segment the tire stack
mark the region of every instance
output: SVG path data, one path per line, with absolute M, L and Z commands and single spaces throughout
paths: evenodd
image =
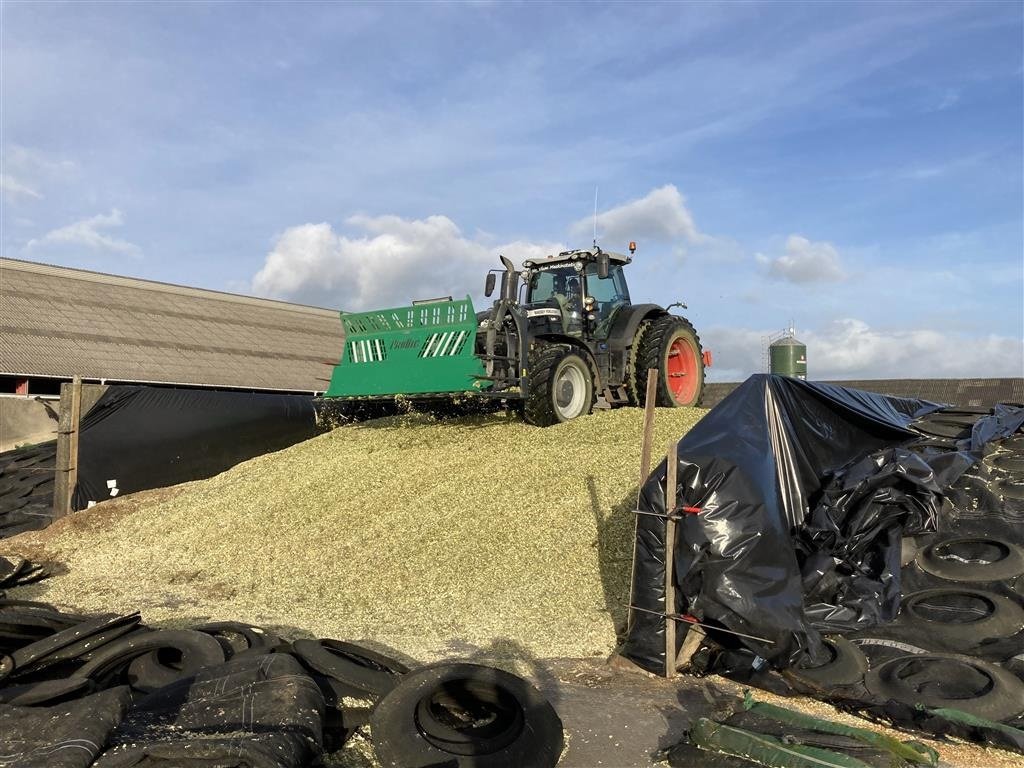
M 935 532 L 904 539 L 900 573 L 902 600 L 894 621 L 858 633 L 823 638 L 829 660 L 812 668 L 799 661 L 782 673 L 786 686 L 897 727 L 991 744 L 1024 753 L 1024 495 L 1015 491 L 1024 484 L 1024 434 L 1018 432 L 985 445 L 981 461 L 971 449 L 974 424 L 992 409 L 945 408 L 916 421 L 914 427 L 923 437 L 905 446 L 922 454 L 934 468 L 957 462 L 975 462 L 947 489 Z M 721 668 L 722 662 L 712 658 L 711 668 Z M 771 687 L 770 675 L 764 679 L 764 687 Z
M 478 768 L 549 768 L 559 761 L 564 743 L 561 721 L 548 701 L 528 681 L 498 669 L 469 663 L 441 663 L 413 669 L 395 658 L 356 644 L 329 639 L 286 642 L 267 629 L 235 622 L 202 623 L 183 629 L 153 629 L 142 624 L 139 614 L 85 616 L 64 612 L 44 603 L 1 598 L 0 592 L 0 756 L 14 759 L 19 766 L 50 765 L 54 753 L 63 755 L 60 765 L 107 768 L 155 764 L 249 765 L 256 768 L 309 765 L 343 748 L 359 729 L 368 727 L 375 752 L 384 766 L 474 766 Z
M 766 670 L 753 674 L 747 650 L 699 650 L 691 662 L 698 673 L 715 671 L 776 692 L 808 694 L 875 721 L 943 739 L 950 737 L 1024 753 L 1024 572 L 1024 501 L 1003 490 L 1024 480 L 1024 437 L 1021 433 L 986 444 L 982 461 L 971 449 L 973 423 L 991 411 L 978 409 L 958 409 L 934 413 L 914 426 L 923 436 L 905 447 L 922 453 L 935 469 L 960 462 L 976 462 L 950 487 L 943 489 L 946 497 L 935 532 L 904 539 L 900 571 L 902 599 L 896 620 L 862 632 L 823 637 L 827 660 L 812 667 L 805 658 L 777 675 Z M 708 760 L 708 746 L 694 739 L 673 749 L 668 764 L 682 768 L 718 764 Z M 753 729 L 759 748 L 771 740 L 772 731 L 761 723 L 734 717 L 717 724 Z M 860 752 L 855 757 L 872 765 L 877 764 Z M 818 737 L 802 743 L 823 745 Z
M 1016 491 L 1024 485 L 1024 436 L 1019 433 L 986 446 L 984 458 L 968 470 L 950 488 L 935 532 L 904 540 L 901 608 L 895 621 L 848 638 L 866 657 L 868 668 L 863 682 L 868 694 L 876 703 L 963 711 L 986 720 L 1024 727 L 1024 609 L 1024 496 Z M 918 448 L 932 454 L 953 450 L 971 437 L 973 423 L 989 410 L 959 408 L 940 411 L 914 426 L 925 434 Z M 1023 733 L 1015 748 L 1024 749 Z

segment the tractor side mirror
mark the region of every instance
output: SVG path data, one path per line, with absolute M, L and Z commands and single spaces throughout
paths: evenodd
M 610 264 L 609 255 L 603 252 L 598 254 L 597 261 L 597 274 L 600 279 L 605 279 L 609 276 Z
M 489 272 L 486 277 L 485 286 L 485 296 L 489 297 L 493 294 L 496 284 L 496 274 L 493 272 Z

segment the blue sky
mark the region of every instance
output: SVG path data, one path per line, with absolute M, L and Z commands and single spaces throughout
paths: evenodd
M 5 3 L 2 7 L 2 254 L 13 257 L 350 309 L 406 303 L 417 296 L 478 292 L 499 251 L 518 257 L 591 241 L 594 188 L 598 188 L 601 245 L 622 251 L 630 238 L 640 245 L 630 276 L 634 300 L 681 301 L 717 360 L 712 378 L 734 381 L 760 368 L 762 337 L 793 322 L 808 348 L 811 377 L 1024 376 L 1024 12 L 1020 3 L 605 4 L 423 3 L 419 4 Z

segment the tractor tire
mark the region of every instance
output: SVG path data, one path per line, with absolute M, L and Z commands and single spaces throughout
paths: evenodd
M 594 374 L 587 360 L 577 351 L 567 346 L 543 345 L 531 354 L 529 364 L 529 382 L 523 409 L 524 420 L 535 426 L 544 427 L 567 421 L 591 413 L 594 399 Z
M 642 408 L 646 402 L 646 383 L 647 371 L 652 368 L 658 371 L 656 407 L 698 407 L 703 399 L 704 375 L 703 353 L 699 337 L 691 323 L 684 318 L 666 315 L 643 323 L 634 343 L 633 364 L 630 369 L 629 386 L 630 401 Z

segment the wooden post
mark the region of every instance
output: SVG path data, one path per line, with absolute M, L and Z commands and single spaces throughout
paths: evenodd
M 643 487 L 649 473 L 655 411 L 655 405 L 658 373 L 656 369 L 648 369 L 642 433 L 640 471 L 636 508 L 638 509 Z M 635 574 L 636 570 L 637 537 L 639 514 L 636 519 L 634 529 L 634 543 L 632 557 L 631 573 Z M 632 625 L 632 611 L 628 616 L 628 625 Z
M 79 449 L 79 430 L 81 418 L 82 386 L 82 379 L 78 376 L 74 376 L 72 384 L 71 417 L 71 424 L 68 479 L 67 513 L 71 513 L 74 492 L 77 486 Z
M 658 374 L 657 369 L 649 369 L 647 378 L 642 437 L 640 473 L 637 502 L 639 508 L 640 493 L 649 474 L 651 457 L 655 411 L 655 406 Z
M 665 622 L 665 675 L 668 679 L 674 676 L 676 663 L 676 628 L 675 619 L 669 614 L 674 614 L 676 605 L 674 578 L 674 547 L 676 535 L 676 524 L 674 513 L 678 507 L 676 497 L 677 487 L 678 441 L 674 440 L 669 443 L 666 458 L 666 479 L 664 509 L 667 516 L 665 531 L 665 613 L 667 614 Z
M 74 492 L 77 484 L 78 462 L 79 423 L 81 416 L 82 384 L 80 376 L 75 376 L 71 384 L 62 384 L 59 417 L 53 509 L 53 515 L 55 519 L 65 516 L 71 512 Z

